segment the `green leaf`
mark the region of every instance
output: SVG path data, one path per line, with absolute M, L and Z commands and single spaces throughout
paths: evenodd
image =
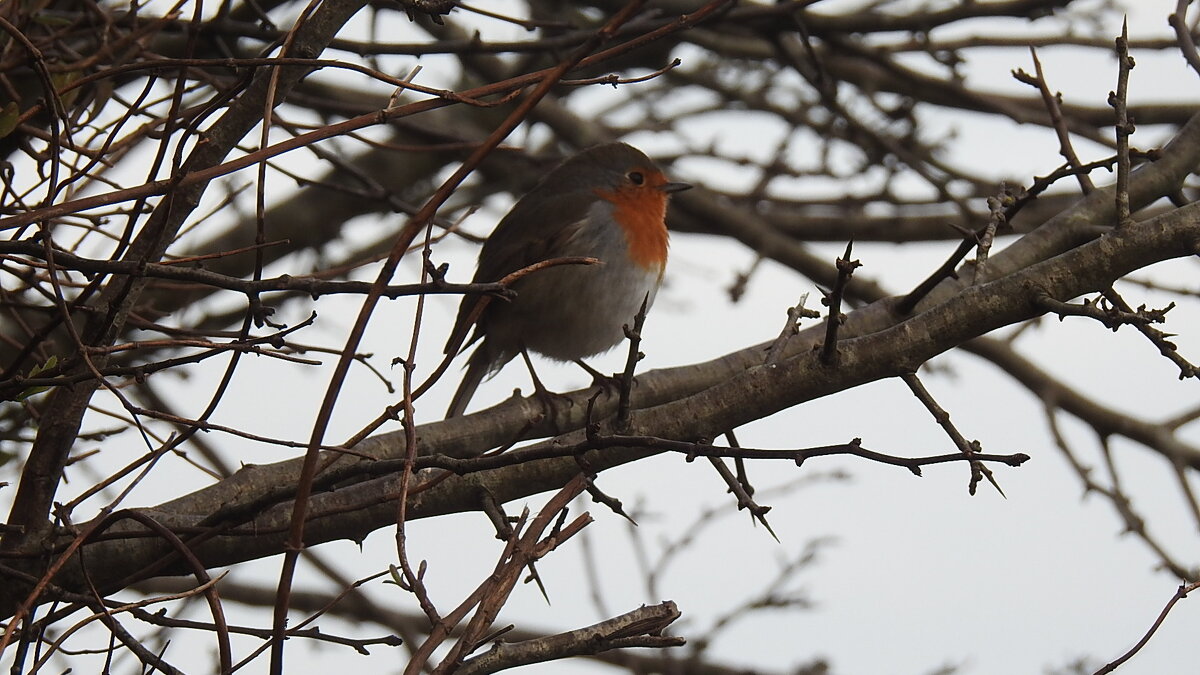
M 39 374 L 54 368 L 58 365 L 57 355 L 51 355 L 44 364 L 34 366 L 30 371 L 28 377 L 35 377 Z M 15 400 L 19 401 L 23 401 L 32 396 L 46 391 L 51 387 L 45 386 L 35 386 L 25 390 L 16 396 Z
M 16 129 L 21 112 L 19 107 L 15 102 L 9 101 L 0 112 L 0 139 L 6 136 Z

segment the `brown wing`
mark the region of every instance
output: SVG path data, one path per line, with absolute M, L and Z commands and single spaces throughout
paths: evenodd
M 564 244 L 577 235 L 591 207 L 599 199 L 594 193 L 584 191 L 554 192 L 546 189 L 536 189 L 519 200 L 501 221 L 485 243 L 480 253 L 478 267 L 473 279 L 476 283 L 494 282 L 515 271 L 537 262 L 562 255 Z M 462 342 L 471 326 L 468 319 L 479 298 L 477 295 L 465 295 L 461 301 L 456 320 L 445 350 L 447 354 L 458 343 Z M 463 347 L 476 341 L 480 337 L 477 332 Z

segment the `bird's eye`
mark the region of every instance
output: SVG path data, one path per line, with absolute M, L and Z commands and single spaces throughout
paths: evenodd
M 641 185 L 645 182 L 645 178 L 642 172 L 636 171 L 632 171 L 627 174 L 627 178 L 635 185 Z

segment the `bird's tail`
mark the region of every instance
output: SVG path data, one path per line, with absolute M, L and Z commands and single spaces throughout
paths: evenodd
M 462 415 L 479 385 L 492 369 L 492 364 L 487 354 L 484 344 L 480 344 L 474 351 L 469 359 L 467 369 L 462 381 L 453 397 L 447 413 L 447 419 Z

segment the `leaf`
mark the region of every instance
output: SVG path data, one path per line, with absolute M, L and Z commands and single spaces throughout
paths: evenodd
M 0 112 L 0 138 L 5 137 L 16 129 L 21 112 L 19 107 L 14 101 L 9 101 Z
M 42 373 L 57 367 L 58 364 L 57 355 L 51 355 L 44 364 L 34 366 L 30 371 L 28 377 L 35 377 Z M 23 391 L 15 397 L 15 401 L 23 401 L 32 396 L 50 389 L 50 386 L 34 386 Z

